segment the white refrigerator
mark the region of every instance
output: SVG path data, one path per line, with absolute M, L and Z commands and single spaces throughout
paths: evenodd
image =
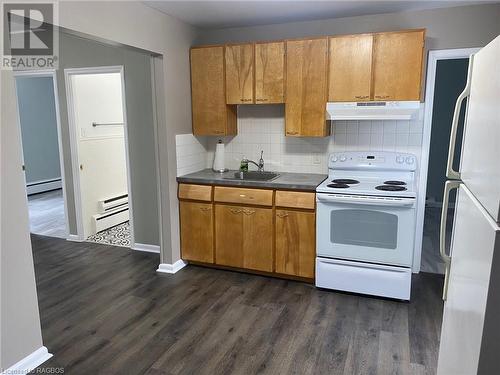
M 447 264 L 443 297 L 445 301 L 437 373 L 443 375 L 500 374 L 500 160 L 500 35 L 471 58 L 467 85 L 457 102 L 452 129 L 447 174 L 449 180 L 445 186 L 441 224 L 441 255 Z M 452 170 L 459 109 L 465 97 L 467 100 L 467 109 L 459 171 Z M 450 251 L 447 255 L 444 246 L 449 192 L 454 189 L 458 189 L 456 202 Z

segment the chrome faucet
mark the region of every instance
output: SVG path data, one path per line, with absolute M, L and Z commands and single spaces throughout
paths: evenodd
M 245 158 L 241 161 L 245 162 L 255 164 L 253 165 L 257 166 L 259 172 L 263 172 L 264 170 L 264 163 L 263 154 L 263 150 L 261 150 L 261 154 L 260 158 L 259 163 L 256 163 L 255 161 L 248 159 Z

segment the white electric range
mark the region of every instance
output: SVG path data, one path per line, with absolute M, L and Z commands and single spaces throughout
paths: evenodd
M 317 195 L 316 286 L 326 288 L 394 298 L 406 300 L 410 300 L 411 274 L 416 224 L 416 200 L 415 181 L 416 159 L 414 155 L 401 153 L 383 152 L 345 152 L 331 154 L 328 163 L 329 171 L 328 178 L 316 188 Z

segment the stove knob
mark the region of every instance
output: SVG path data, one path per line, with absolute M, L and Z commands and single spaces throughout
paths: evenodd
M 343 162 L 345 162 L 347 159 L 345 155 L 341 155 L 340 157 L 340 161 Z
M 404 163 L 405 160 L 403 156 L 397 156 L 396 158 L 396 162 L 400 164 Z
M 410 157 L 406 157 L 405 162 L 406 160 L 406 163 L 411 165 L 412 164 L 414 163 L 414 158 L 409 156 Z
M 333 156 L 332 158 L 332 162 L 337 162 L 338 160 L 337 156 Z

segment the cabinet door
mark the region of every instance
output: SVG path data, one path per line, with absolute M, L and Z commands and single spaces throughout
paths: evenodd
M 273 42 L 269 43 L 259 43 L 255 44 L 255 104 L 280 103 L 284 103 L 284 72 L 285 52 L 284 42 Z
M 372 59 L 373 35 L 361 34 L 363 35 L 352 35 L 335 37 L 329 38 L 329 101 L 345 101 L 349 102 L 370 100 L 372 74 Z
M 215 47 L 203 47 L 191 49 L 191 84 L 192 106 L 193 135 L 227 135 L 236 134 L 236 109 L 226 105 L 224 78 L 224 46 L 217 46 Z
M 374 55 L 373 68 L 374 100 L 420 100 L 422 71 L 422 64 L 424 41 L 424 30 L 413 31 L 375 34 L 374 39 Z
M 278 209 L 276 212 L 276 264 L 275 271 L 279 273 L 309 278 L 314 278 L 315 250 L 315 212 L 284 210 Z
M 181 251 L 182 259 L 187 260 L 209 263 L 214 263 L 213 232 L 213 212 L 211 203 L 201 203 L 180 201 L 180 222 L 181 244 Z
M 286 41 L 286 104 L 285 115 L 287 136 L 325 136 L 329 134 L 329 128 L 326 124 L 325 115 L 327 95 L 327 38 L 319 39 Z
M 254 48 L 252 44 L 246 44 L 242 45 L 229 45 L 225 47 L 226 78 L 225 77 L 226 87 L 226 104 L 249 104 L 253 103 L 253 81 L 254 59 Z
M 272 255 L 273 249 L 273 231 L 272 208 L 257 208 L 241 206 L 216 205 L 215 219 L 216 245 L 216 263 L 222 265 L 271 272 L 273 268 L 273 259 Z

